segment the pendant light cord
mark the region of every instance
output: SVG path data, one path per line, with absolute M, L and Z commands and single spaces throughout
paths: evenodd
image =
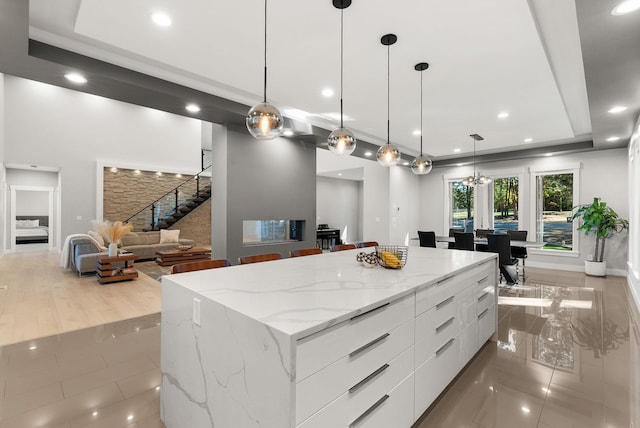
M 387 45 L 388 52 L 387 54 L 388 58 L 387 73 L 388 74 L 387 81 L 387 87 L 388 85 L 387 92 L 387 144 L 390 144 L 390 45 Z
M 343 128 L 343 71 L 344 70 L 343 63 L 344 56 L 343 35 L 344 27 L 343 23 L 344 7 L 341 10 L 341 44 L 340 51 L 341 49 L 340 68 L 340 127 Z
M 473 162 L 474 166 L 473 175 L 474 183 L 476 179 L 476 164 L 475 160 L 476 150 L 476 138 L 472 136 L 473 140 L 473 148 L 474 146 L 473 153 Z
M 420 74 L 421 78 L 420 80 L 421 82 L 421 94 L 420 107 L 421 105 L 420 112 L 420 156 L 424 155 L 423 154 L 423 74 L 424 70 L 422 70 Z
M 267 101 L 267 44 L 267 0 L 265 0 L 264 3 L 264 83 L 263 102 L 266 103 Z

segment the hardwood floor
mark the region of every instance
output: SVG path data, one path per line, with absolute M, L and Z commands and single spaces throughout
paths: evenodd
M 137 280 L 103 285 L 98 284 L 94 274 L 80 277 L 74 272 L 60 268 L 58 254 L 54 252 L 11 252 L 0 257 L 0 345 L 4 345 L 99 325 L 159 312 L 161 307 L 161 290 L 160 283 L 141 272 Z

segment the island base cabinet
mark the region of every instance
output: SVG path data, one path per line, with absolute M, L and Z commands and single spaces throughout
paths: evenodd
M 413 405 L 414 379 L 412 374 L 414 363 L 414 349 L 411 347 L 397 357 L 389 362 L 387 367 L 356 388 L 351 388 L 351 392 L 346 392 L 312 416 L 297 426 L 299 428 L 369 428 L 410 427 L 414 421 L 413 416 Z
M 485 342 L 489 340 L 496 330 L 496 308 L 495 304 L 485 309 L 478 314 L 478 333 L 479 345 L 482 346 Z
M 443 345 L 426 361 L 415 370 L 415 418 L 416 420 L 423 414 L 459 371 L 460 367 L 460 337 L 454 337 Z

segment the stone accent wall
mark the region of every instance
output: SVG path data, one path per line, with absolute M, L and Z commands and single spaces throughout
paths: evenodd
M 180 229 L 180 238 L 191 239 L 195 241 L 197 246 L 211 247 L 211 198 L 210 198 L 182 219 L 170 227 L 169 229 Z
M 113 170 L 109 168 L 104 168 L 104 178 L 103 219 L 114 221 L 123 221 L 166 193 L 192 177 L 190 176 L 179 176 L 169 173 L 164 173 L 160 175 L 155 172 L 124 169 Z M 151 227 L 151 210 L 147 209 L 131 221 L 136 231 Z M 183 201 L 195 194 L 195 179 L 179 191 L 179 201 Z M 176 197 L 172 195 L 167 201 L 161 201 L 156 208 L 156 213 L 165 213 L 169 206 L 173 207 Z

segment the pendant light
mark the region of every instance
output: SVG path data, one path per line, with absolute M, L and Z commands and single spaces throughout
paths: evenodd
M 390 122 L 389 118 L 390 94 L 390 66 L 389 53 L 390 49 L 389 47 L 397 42 L 397 36 L 394 34 L 386 34 L 381 39 L 381 43 L 385 46 L 387 46 L 387 91 L 387 143 L 380 147 L 377 152 L 377 160 L 382 166 L 389 167 L 397 164 L 401 157 L 401 153 L 398 147 L 390 143 Z
M 468 186 L 482 185 L 490 183 L 492 179 L 488 177 L 480 175 L 476 175 L 476 171 L 475 166 L 476 166 L 475 159 L 476 145 L 476 141 L 482 141 L 485 139 L 477 134 L 471 134 L 470 137 L 472 137 L 474 146 L 473 157 L 473 163 L 474 167 L 473 176 L 470 176 L 462 180 L 462 184 Z
M 267 90 L 267 0 L 264 0 L 264 83 L 263 102 L 256 105 L 250 109 L 246 118 L 246 125 L 249 131 L 254 138 L 262 140 L 271 140 L 281 135 L 284 123 L 282 116 L 276 107 L 268 103 L 266 94 Z
M 336 154 L 343 155 L 350 155 L 356 149 L 356 139 L 353 133 L 348 129 L 344 127 L 343 120 L 343 57 L 344 59 L 343 38 L 344 29 L 343 20 L 343 14 L 345 9 L 351 5 L 351 0 L 333 0 L 333 6 L 340 10 L 341 16 L 341 32 L 340 41 L 341 45 L 340 49 L 341 53 L 340 62 L 340 127 L 332 132 L 331 133 L 328 138 L 328 146 L 330 151 Z
M 414 69 L 420 72 L 421 93 L 420 110 L 420 155 L 413 160 L 410 167 L 413 173 L 417 175 L 424 175 L 430 173 L 432 169 L 432 160 L 423 155 L 423 71 L 429 67 L 429 63 L 422 62 L 415 65 Z

